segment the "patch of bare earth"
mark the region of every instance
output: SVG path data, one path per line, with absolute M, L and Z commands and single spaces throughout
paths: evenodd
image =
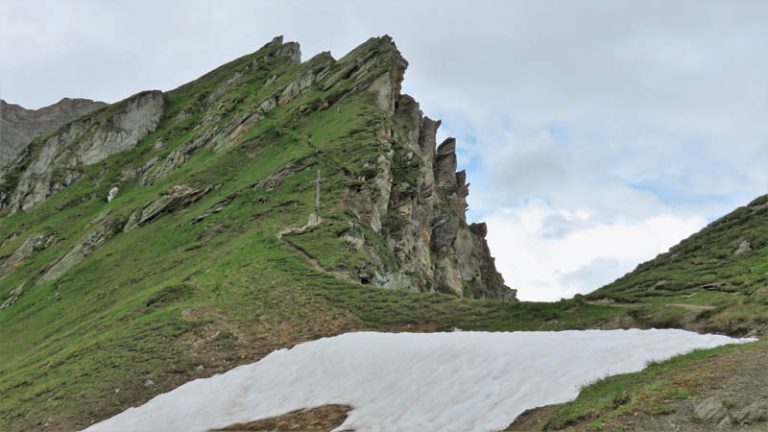
M 263 432 L 322 432 L 329 431 L 338 427 L 346 420 L 348 413 L 352 408 L 346 405 L 325 405 L 318 407 L 294 411 L 278 416 L 246 423 L 235 424 L 222 429 L 217 429 L 210 432 L 234 431 Z

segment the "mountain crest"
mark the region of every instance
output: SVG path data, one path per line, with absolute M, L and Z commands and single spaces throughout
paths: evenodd
M 100 240 L 85 249 L 90 253 L 112 237 L 140 230 L 164 215 L 193 210 L 202 198 L 227 189 L 233 198 L 257 192 L 265 200 L 276 200 L 295 179 L 308 177 L 299 197 L 289 202 L 302 203 L 290 218 L 298 220 L 275 230 L 283 242 L 328 272 L 358 283 L 416 291 L 439 291 L 461 296 L 514 300 L 514 291 L 505 286 L 487 247 L 484 224 L 468 224 L 465 215 L 467 194 L 466 173 L 458 172 L 453 137 L 436 147 L 436 133 L 440 123 L 423 115 L 416 100 L 400 91 L 407 64 L 389 35 L 370 39 L 339 60 L 323 52 L 302 63 L 299 44 L 277 37 L 254 53 L 227 64 L 171 92 L 145 91 L 66 125 L 29 145 L 10 169 L 0 172 L 0 205 L 6 213 L 29 212 L 54 195 L 87 177 L 100 191 L 96 196 L 125 215 L 118 230 L 115 219 L 109 217 L 109 228 L 82 237 L 87 244 L 94 234 Z M 206 175 L 194 174 L 195 167 L 240 154 L 280 163 L 264 171 L 267 176 L 250 185 L 241 184 L 237 170 Z M 76 260 L 63 258 L 43 280 L 52 280 L 88 257 L 78 251 Z M 145 191 L 142 196 L 123 209 L 120 194 L 132 189 Z M 331 264 L 322 259 L 328 246 L 341 256 Z

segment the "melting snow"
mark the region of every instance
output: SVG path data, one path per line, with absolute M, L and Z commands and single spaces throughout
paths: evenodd
M 279 415 L 293 410 L 331 404 L 351 405 L 354 409 L 339 430 L 374 431 L 485 431 L 503 429 L 526 409 L 575 399 L 581 386 L 608 375 L 638 371 L 649 361 L 666 359 L 699 348 L 707 348 L 744 341 L 716 335 L 703 335 L 680 330 L 591 330 L 554 332 L 350 333 L 306 343 L 272 353 L 257 363 L 241 366 L 220 375 L 189 382 L 170 392 L 156 397 L 145 404 L 90 427 L 85 431 L 202 431 Z

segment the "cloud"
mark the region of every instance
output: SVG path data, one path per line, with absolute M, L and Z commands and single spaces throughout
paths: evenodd
M 671 215 L 661 215 L 635 220 L 602 221 L 585 211 L 575 212 L 563 211 L 541 203 L 530 203 L 524 206 L 503 209 L 488 215 L 490 247 L 497 253 L 497 265 L 504 270 L 506 283 L 517 290 L 522 300 L 551 301 L 572 296 L 578 293 L 586 293 L 612 281 L 635 267 L 639 262 L 650 259 L 674 245 L 677 239 L 682 239 L 702 228 L 707 221 L 701 217 L 682 218 Z
M 440 134 L 458 137 L 460 167 L 468 170 L 470 220 L 488 219 L 492 250 L 502 272 L 524 298 L 559 296 L 591 289 L 670 246 L 699 226 L 768 191 L 768 57 L 760 54 L 768 44 L 768 3 L 760 1 L 594 1 L 588 0 L 519 2 L 480 0 L 470 3 L 455 1 L 327 1 L 323 2 L 230 0 L 105 2 L 96 0 L 1 2 L 0 53 L 0 96 L 34 108 L 70 95 L 115 101 L 147 88 L 171 89 L 259 46 L 278 34 L 301 43 L 305 59 L 324 49 L 339 57 L 372 35 L 391 34 L 410 63 L 403 89 L 419 100 L 426 115 L 444 120 Z M 578 261 L 559 248 L 576 248 L 577 240 L 602 246 Z

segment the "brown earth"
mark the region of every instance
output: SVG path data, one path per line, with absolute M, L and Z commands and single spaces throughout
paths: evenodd
M 294 411 L 278 416 L 246 423 L 241 423 L 229 426 L 225 428 L 211 431 L 212 432 L 232 431 L 265 432 L 320 432 L 329 431 L 339 426 L 346 420 L 348 412 L 352 410 L 351 406 L 341 405 L 325 405 L 318 407 Z

